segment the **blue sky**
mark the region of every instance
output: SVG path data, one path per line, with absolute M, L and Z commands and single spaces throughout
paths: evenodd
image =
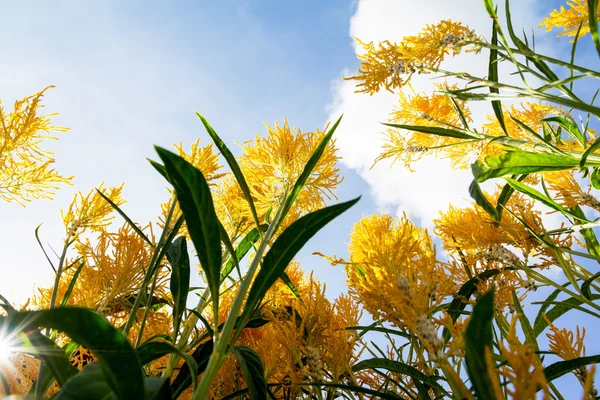
M 0 0 L 2 23 L 0 27 L 0 98 L 5 106 L 48 85 L 57 85 L 45 95 L 46 112 L 60 112 L 54 123 L 72 128 L 57 141 L 47 144 L 55 153 L 57 169 L 66 175 L 75 175 L 74 186 L 61 190 L 54 201 L 36 201 L 23 208 L 15 204 L 0 204 L 0 247 L 2 251 L 0 293 L 17 298 L 27 294 L 33 283 L 50 277 L 49 270 L 32 232 L 42 222 L 42 242 L 58 249 L 64 239 L 59 209 L 67 207 L 77 189 L 86 192 L 104 182 L 108 186 L 125 182 L 126 213 L 141 224 L 157 218 L 160 203 L 168 197 L 164 180 L 147 164 L 146 157 L 155 158 L 153 144 L 169 147 L 180 140 L 187 146 L 200 136 L 204 145 L 210 142 L 193 110 L 203 113 L 235 153 L 235 143 L 253 139 L 258 131 L 265 133 L 263 121 L 271 125 L 287 116 L 289 124 L 310 132 L 345 113 L 336 137 L 344 160 L 340 166 L 345 180 L 337 191 L 340 201 L 363 195 L 360 203 L 322 231 L 298 257 L 303 265 L 327 284 L 329 294 L 334 295 L 344 290 L 344 273 L 342 267 L 333 267 L 311 254 L 313 250 L 345 257 L 350 226 L 362 216 L 383 210 L 396 214 L 406 213 L 417 222 L 429 227 L 434 217 L 450 203 L 467 204 L 470 173 L 448 172 L 447 162 L 429 159 L 416 165 L 417 173 L 407 173 L 399 164 L 391 171 L 385 163 L 369 169 L 381 146 L 380 121 L 385 120 L 397 97 L 384 93 L 371 97 L 354 93 L 353 83 L 340 81 L 359 67 L 352 36 L 367 40 L 396 40 L 419 31 L 424 25 L 448 18 L 461 20 L 487 36 L 491 26 L 480 0 L 447 0 L 277 1 L 102 1 L 13 2 Z M 517 0 L 512 2 L 517 25 L 529 30 L 562 1 Z M 569 42 L 536 29 L 538 48 L 552 55 L 568 55 Z M 448 69 L 485 68 L 486 59 L 467 56 L 448 62 Z M 597 57 L 582 47 L 582 62 L 597 66 Z M 415 79 L 415 90 L 431 90 L 429 79 Z M 435 185 L 424 184 L 435 178 Z

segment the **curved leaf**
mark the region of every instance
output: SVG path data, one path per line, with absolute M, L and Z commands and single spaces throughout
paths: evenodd
M 190 281 L 190 263 L 186 240 L 185 236 L 180 236 L 169 245 L 166 253 L 167 259 L 171 265 L 170 288 L 173 299 L 173 325 L 175 338 L 179 330 L 182 316 L 185 310 L 189 291 Z
M 202 268 L 206 276 L 207 282 L 211 292 L 215 308 L 218 309 L 218 297 L 220 282 L 220 272 L 222 259 L 219 222 L 215 212 L 214 206 L 209 187 L 201 171 L 178 155 L 162 148 L 155 147 L 164 164 L 169 180 L 174 188 L 193 243 Z
M 245 321 L 254 313 L 256 308 L 262 300 L 269 289 L 281 276 L 293 258 L 309 239 L 313 237 L 321 228 L 355 204 L 361 198 L 356 199 L 324 208 L 308 214 L 300 218 L 289 226 L 276 240 L 273 245 L 265 256 L 260 270 L 256 276 L 248 295 L 241 319 Z
M 482 182 L 492 178 L 500 177 L 511 174 L 525 174 L 542 171 L 553 171 L 567 169 L 578 166 L 579 160 L 574 157 L 557 155 L 548 153 L 536 153 L 521 151 L 512 151 L 496 156 L 487 156 L 484 163 L 481 163 L 481 172 L 476 178 L 478 182 Z
M 488 373 L 489 369 L 485 355 L 486 349 L 493 352 L 493 333 L 492 324 L 494 308 L 494 289 L 491 289 L 479 298 L 474 307 L 471 318 L 467 326 L 464 337 L 465 345 L 465 358 L 468 374 L 478 399 L 488 400 L 495 400 L 495 396 L 492 388 L 492 384 Z
M 0 320 L 0 331 L 15 334 L 32 330 L 43 326 L 63 332 L 76 342 L 93 352 L 102 371 L 104 378 L 110 387 L 120 399 L 142 399 L 144 394 L 142 373 L 139 361 L 132 347 L 122 332 L 114 327 L 101 315 L 91 310 L 82 308 L 56 308 L 50 310 L 15 312 Z
M 250 393 L 250 398 L 256 400 L 267 399 L 267 387 L 265 379 L 265 373 L 262 361 L 259 355 L 251 348 L 244 346 L 234 346 L 232 351 L 240 366 Z
M 433 378 L 424 374 L 422 372 L 411 366 L 398 361 L 391 360 L 386 358 L 371 358 L 373 359 L 364 360 L 359 362 L 352 367 L 352 371 L 356 372 L 367 369 L 377 369 L 375 368 L 384 369 L 393 372 L 409 376 L 415 380 L 425 384 L 448 395 L 444 388 Z
M 587 365 L 600 363 L 600 355 L 593 355 L 595 356 L 582 357 L 565 361 L 555 362 L 557 363 L 552 364 L 544 369 L 544 373 L 548 381 L 551 381 L 560 377 L 574 370 L 587 366 Z
M 155 341 L 156 342 L 147 342 L 138 347 L 136 351 L 139 357 L 141 365 L 145 365 L 168 354 L 175 353 L 182 357 L 185 361 L 192 378 L 192 383 L 194 383 L 194 388 L 197 381 L 198 366 L 194 357 L 180 350 L 168 343 Z

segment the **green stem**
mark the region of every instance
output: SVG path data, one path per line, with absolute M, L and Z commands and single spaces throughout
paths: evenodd
M 285 206 L 288 193 L 286 189 L 282 200 L 279 205 L 273 220 L 261 241 L 260 245 L 245 277 L 242 281 L 238 292 L 234 300 L 231 310 L 222 330 L 218 341 L 215 345 L 206 369 L 198 386 L 193 396 L 193 400 L 200 400 L 206 399 L 211 385 L 222 364 L 226 358 L 229 351 L 228 347 L 230 339 L 248 290 L 255 274 L 260 264 L 264 252 L 275 232 Z
M 146 288 L 155 271 L 155 265 L 159 257 L 160 251 L 164 244 L 165 240 L 167 237 L 168 228 L 177 203 L 176 197 L 171 204 L 169 212 L 165 221 L 165 226 L 161 234 L 158 245 L 155 248 L 148 268 L 144 276 L 140 290 L 134 302 L 128 319 L 123 329 L 124 334 L 127 335 L 132 327 L 136 317 L 137 311 L 141 305 L 142 297 L 146 297 Z

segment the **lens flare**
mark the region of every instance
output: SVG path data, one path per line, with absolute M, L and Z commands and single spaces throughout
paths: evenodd
M 4 363 L 9 362 L 11 355 L 13 352 L 13 350 L 9 343 L 9 341 L 5 338 L 0 338 L 0 364 Z

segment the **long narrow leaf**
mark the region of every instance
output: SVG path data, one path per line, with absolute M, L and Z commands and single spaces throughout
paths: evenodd
M 201 171 L 178 155 L 167 150 L 157 147 L 156 150 L 163 162 L 170 181 L 174 188 L 191 238 L 202 267 L 207 279 L 207 283 L 210 289 L 215 310 L 218 308 L 221 263 L 222 259 L 219 222 L 215 210 L 209 187 Z
M 246 320 L 254 313 L 256 308 L 261 302 L 268 290 L 283 273 L 288 265 L 296 254 L 306 243 L 313 236 L 328 223 L 355 204 L 361 198 L 356 199 L 324 208 L 306 215 L 300 218 L 292 224 L 278 237 L 263 260 L 262 266 L 256 277 L 250 290 L 248 296 L 242 315 L 242 320 Z

